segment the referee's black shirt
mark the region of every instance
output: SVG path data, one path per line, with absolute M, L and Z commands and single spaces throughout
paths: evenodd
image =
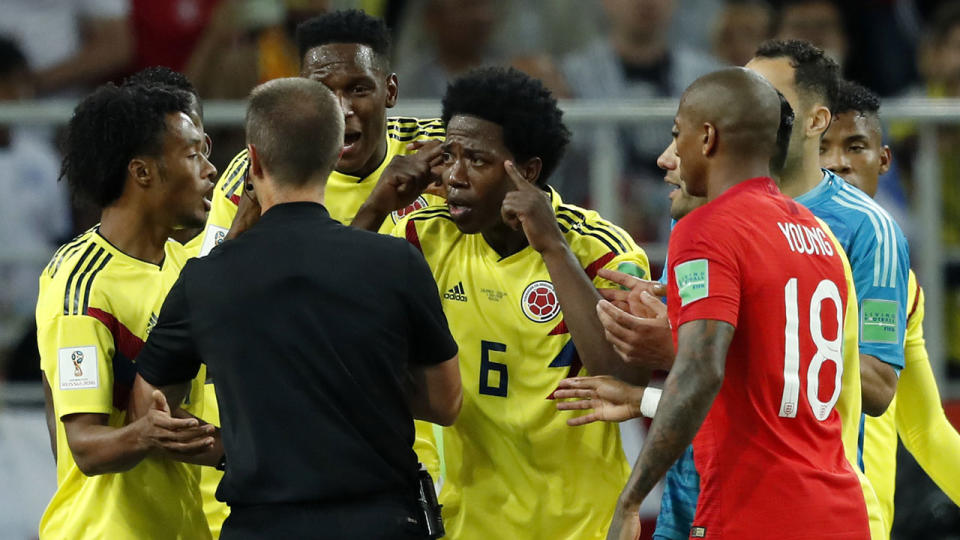
M 313 203 L 289 203 L 270 208 L 250 230 L 214 250 L 209 256 L 188 263 L 165 301 L 157 323 L 137 360 L 140 375 L 154 386 L 181 383 L 195 377 L 202 361 L 215 381 L 228 465 L 216 497 L 235 507 L 290 503 L 323 504 L 407 496 L 416 492 L 417 459 L 413 451 L 414 429 L 406 395 L 409 390 L 408 366 L 437 364 L 453 357 L 457 351 L 441 308 L 437 287 L 422 256 L 404 240 L 348 228 L 331 219 L 323 206 Z

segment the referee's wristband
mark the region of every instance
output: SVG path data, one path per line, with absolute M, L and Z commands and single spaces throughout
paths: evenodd
M 653 418 L 656 412 L 662 392 L 662 390 L 657 388 L 647 387 L 644 391 L 640 405 L 640 411 L 642 415 L 649 418 Z

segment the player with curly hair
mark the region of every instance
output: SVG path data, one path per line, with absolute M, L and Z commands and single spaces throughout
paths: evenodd
M 134 363 L 166 295 L 188 257 L 182 245 L 168 238 L 176 228 L 201 226 L 207 217 L 209 202 L 205 197 L 217 172 L 203 154 L 204 136 L 189 116 L 189 95 L 166 86 L 130 84 L 119 87 L 108 83 L 80 102 L 69 124 L 62 174 L 76 193 L 102 208 L 101 223 L 59 248 L 41 275 L 36 314 L 43 380 L 55 424 L 58 487 L 40 522 L 40 538 L 154 538 L 158 531 L 169 531 L 169 537 L 209 538 L 209 532 L 199 500 L 196 466 L 166 459 L 174 455 L 186 460 L 217 453 L 212 425 L 173 417 L 162 395 L 156 395 L 151 411 L 127 424 L 127 402 L 136 371 Z M 201 414 L 204 372 L 191 383 L 188 413 Z
M 450 84 L 444 97 L 442 118 L 447 134 L 442 146 L 443 183 L 448 195 L 447 205 L 419 210 L 402 219 L 392 231 L 421 249 L 437 281 L 452 332 L 459 345 L 464 402 L 458 423 L 443 429 L 439 447 L 446 469 L 440 496 L 448 535 L 451 539 L 510 538 L 603 538 L 618 494 L 629 473 L 617 425 L 599 424 L 583 429 L 569 427 L 549 398 L 560 380 L 585 370 L 595 374 L 613 374 L 636 383 L 645 381 L 648 373 L 628 368 L 605 340 L 596 311 L 600 268 L 618 269 L 643 278 L 649 276 L 648 258 L 625 231 L 591 211 L 564 203 L 547 182 L 563 153 L 570 136 L 554 97 L 539 81 L 513 69 L 485 68 L 473 71 Z

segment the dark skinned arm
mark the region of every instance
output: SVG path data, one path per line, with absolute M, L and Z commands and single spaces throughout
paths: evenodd
M 504 166 L 517 189 L 507 194 L 502 205 L 502 214 L 505 222 L 515 229 L 522 228 L 531 247 L 541 254 L 555 289 L 563 314 L 564 319 L 583 364 L 592 375 L 611 375 L 631 383 L 645 385 L 649 379 L 648 369 L 627 365 L 604 336 L 604 329 L 595 308 L 601 298 L 592 281 L 586 274 L 561 233 L 553 210 L 542 189 L 536 187 L 523 177 L 512 162 L 506 161 Z
M 871 355 L 860 353 L 860 360 L 861 382 L 862 388 L 862 407 L 865 414 L 876 417 L 884 413 L 895 395 L 898 381 L 897 373 L 892 366 Z
M 129 417 L 135 420 L 149 411 L 154 399 L 154 392 L 159 391 L 164 397 L 172 410 L 171 415 L 176 418 L 194 420 L 199 427 L 209 430 L 213 441 L 210 445 L 197 452 L 180 452 L 167 450 L 162 453 L 167 458 L 183 462 L 214 467 L 218 464 L 224 453 L 220 429 L 183 410 L 180 406 L 189 392 L 191 385 L 190 381 L 177 384 L 155 387 L 146 381 L 139 373 L 135 379 L 130 401 L 129 412 Z
M 640 504 L 694 438 L 722 385 L 727 351 L 736 329 L 728 323 L 714 320 L 694 320 L 681 325 L 678 331 L 678 349 L 673 368 L 667 377 L 656 415 L 629 480 L 620 497 L 608 538 L 620 538 L 620 532 L 631 520 L 635 521 Z
M 195 418 L 184 419 L 172 417 L 163 394 L 157 391 L 150 398 L 147 412 L 140 418 L 119 428 L 108 426 L 109 415 L 96 413 L 82 413 L 66 415 L 62 418 L 69 447 L 79 469 L 87 476 L 127 471 L 153 452 L 170 452 L 176 454 L 195 454 L 206 450 L 213 445 L 213 425 L 200 425 Z
M 45 416 L 51 448 L 55 462 L 57 462 L 57 441 L 56 418 L 53 402 L 52 390 L 50 386 L 45 373 L 41 373 L 45 405 Z

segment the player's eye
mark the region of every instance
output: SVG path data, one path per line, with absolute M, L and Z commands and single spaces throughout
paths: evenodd
M 479 157 L 473 157 L 471 160 L 471 165 L 476 166 L 482 166 L 486 164 L 486 162 L 483 158 Z
M 353 87 L 352 92 L 357 95 L 364 95 L 370 93 L 371 89 L 369 87 L 362 85 L 357 85 Z
M 449 164 L 453 162 L 453 155 L 449 152 L 443 152 L 442 151 L 441 156 L 442 163 L 447 164 Z
M 854 145 L 849 148 L 849 151 L 857 153 L 861 152 L 866 149 L 865 148 L 864 146 L 860 145 Z

